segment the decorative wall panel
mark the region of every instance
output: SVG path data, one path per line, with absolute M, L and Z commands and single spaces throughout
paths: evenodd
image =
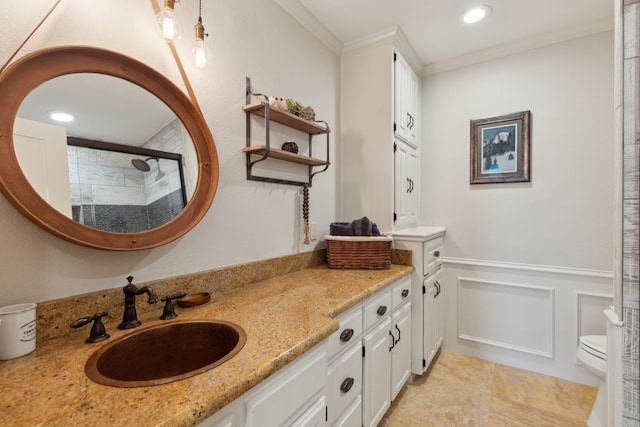
M 547 357 L 552 358 L 554 354 L 554 292 L 552 288 L 530 286 L 511 283 L 503 283 L 460 277 L 458 281 L 458 334 L 459 338 Z

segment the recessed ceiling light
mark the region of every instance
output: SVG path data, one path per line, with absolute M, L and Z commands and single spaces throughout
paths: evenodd
M 53 112 L 49 114 L 49 117 L 54 120 L 60 122 L 70 122 L 74 120 L 74 116 L 68 113 L 62 112 Z
M 492 10 L 489 6 L 481 5 L 482 6 L 477 6 L 470 9 L 464 14 L 463 19 L 465 23 L 475 23 L 480 21 L 486 18 L 490 14 Z

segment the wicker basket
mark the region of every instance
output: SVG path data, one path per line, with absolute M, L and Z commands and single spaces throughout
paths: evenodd
M 327 246 L 327 253 L 328 267 L 338 269 L 389 269 L 391 264 L 391 251 L 392 237 L 384 236 L 377 237 L 354 236 L 326 236 Z

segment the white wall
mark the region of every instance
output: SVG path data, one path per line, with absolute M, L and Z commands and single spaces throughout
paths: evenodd
M 423 224 L 447 226 L 446 253 L 452 257 L 606 270 L 612 270 L 612 213 L 613 57 L 613 32 L 605 32 L 427 77 L 423 81 L 423 142 L 421 207 Z M 469 120 L 531 110 L 531 183 L 469 185 Z
M 203 2 L 203 22 L 210 37 L 206 40 L 214 54 L 214 66 L 201 72 L 188 63 L 198 6 L 197 0 L 184 0 L 175 9 L 183 24 L 184 34 L 177 46 L 205 117 L 216 142 L 220 169 L 219 185 L 212 207 L 202 221 L 189 233 L 176 241 L 156 249 L 123 253 L 95 250 L 74 245 L 46 233 L 20 215 L 4 197 L 0 197 L 0 306 L 27 301 L 41 301 L 125 285 L 125 276 L 131 274 L 140 282 L 313 249 L 302 244 L 300 187 L 246 181 L 245 159 L 241 150 L 245 144 L 245 116 L 241 109 L 245 101 L 245 76 L 251 76 L 255 90 L 293 99 L 314 107 L 318 118 L 326 120 L 335 130 L 338 116 L 339 58 L 272 1 L 247 0 Z M 152 5 L 149 1 L 111 0 L 84 0 L 80 2 L 62 2 L 18 55 L 55 45 L 89 45 L 113 50 L 138 59 L 165 74 L 179 87 L 184 87 L 168 48 L 155 31 Z M 53 4 L 54 0 L 3 0 L 0 39 L 0 63 L 4 64 Z M 316 176 L 310 191 L 310 219 L 318 222 L 318 235 L 328 234 L 328 225 L 336 216 L 335 190 L 337 162 L 332 157 L 330 170 Z M 338 142 L 334 131 L 332 138 L 333 153 Z
M 422 95 L 423 102 L 422 203 L 422 223 L 447 227 L 445 249 L 446 349 L 481 357 L 485 359 L 580 382 L 597 384 L 596 379 L 576 364 L 575 352 L 580 334 L 605 334 L 605 320 L 601 310 L 612 303 L 613 235 L 613 33 L 608 31 L 424 77 Z M 531 110 L 531 183 L 469 185 L 469 120 L 523 111 Z

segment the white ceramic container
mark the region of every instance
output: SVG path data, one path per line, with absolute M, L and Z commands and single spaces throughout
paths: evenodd
M 0 360 L 6 360 L 16 358 L 25 355 L 34 351 L 36 346 L 36 303 L 23 303 L 0 308 Z

